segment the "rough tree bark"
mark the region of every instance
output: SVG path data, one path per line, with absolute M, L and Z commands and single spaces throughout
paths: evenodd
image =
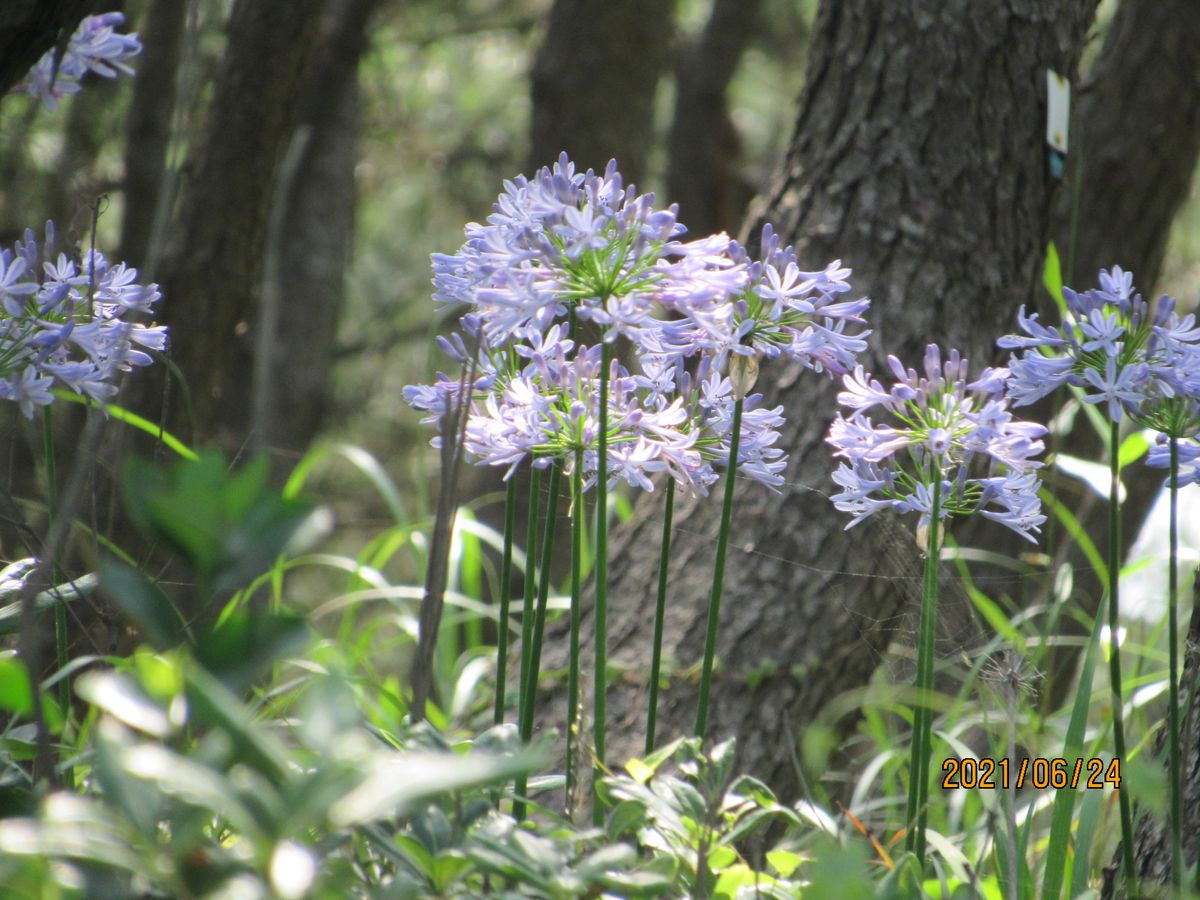
M 9 0 L 0 6 L 0 99 L 19 82 L 44 53 L 70 36 L 83 18 L 92 11 L 94 0 Z
M 579 167 L 602 169 L 611 157 L 617 159 L 628 182 L 644 177 L 656 84 L 668 64 L 674 0 L 556 0 L 550 12 L 547 32 L 534 63 L 532 73 L 532 168 L 552 163 L 564 149 Z
M 1010 330 L 1017 303 L 1036 292 L 1053 188 L 1045 157 L 1045 68 L 1073 74 L 1096 0 L 1018 0 L 977 6 L 928 0 L 899 5 L 880 0 L 823 2 L 815 24 L 806 82 L 790 151 L 750 228 L 771 220 L 810 266 L 840 258 L 853 268 L 856 289 L 873 297 L 871 367 L 890 351 L 915 364 L 931 339 L 961 348 L 978 366 L 993 359 L 995 337 Z M 796 794 L 798 739 L 829 699 L 865 684 L 919 589 L 914 542 L 882 521 L 865 523 L 847 536 L 844 517 L 827 502 L 833 465 L 824 438 L 834 411 L 835 384 L 814 374 L 768 365 L 759 380 L 769 405 L 784 403 L 790 421 L 782 437 L 793 459 L 786 487 L 776 495 L 748 482 L 740 486 L 735 508 L 709 735 L 739 737 L 740 766 L 767 779 L 786 797 Z M 628 712 L 614 719 L 611 761 L 640 751 L 661 510 L 650 495 L 615 540 L 615 573 L 610 594 L 611 658 L 628 672 L 613 688 L 609 708 Z M 666 652 L 682 668 L 700 659 L 719 499 L 677 509 Z M 661 737 L 691 733 L 697 685 L 676 671 L 659 712 Z M 548 720 L 561 721 L 561 699 L 548 704 Z
M 762 0 L 715 0 L 710 16 L 698 38 L 680 48 L 675 65 L 676 100 L 668 146 L 668 198 L 680 205 L 680 215 L 695 236 L 723 231 L 734 231 L 740 222 L 744 204 L 736 169 L 738 160 L 738 137 L 727 108 L 726 91 L 740 61 L 758 27 Z
M 270 328 L 259 346 L 267 351 L 256 363 L 254 433 L 263 446 L 301 452 L 319 428 L 328 401 L 330 368 L 354 231 L 355 195 L 354 170 L 357 158 L 359 60 L 368 44 L 366 27 L 378 0 L 330 0 L 302 90 L 295 139 L 301 142 L 295 167 L 276 213 L 285 226 L 275 248 L 272 292 L 266 292 L 260 329 Z
M 298 0 L 285 4 L 238 0 L 229 16 L 227 52 L 215 86 L 207 122 L 195 152 L 190 154 L 178 213 L 159 273 L 165 299 L 161 316 L 171 330 L 172 356 L 190 386 L 190 410 L 173 395 L 168 422 L 187 440 L 210 434 L 217 424 L 244 435 L 250 396 L 243 380 L 250 371 L 251 336 L 263 267 L 264 239 L 280 160 L 292 132 L 297 91 L 326 0 Z M 139 385 L 151 386 L 152 378 L 142 377 Z

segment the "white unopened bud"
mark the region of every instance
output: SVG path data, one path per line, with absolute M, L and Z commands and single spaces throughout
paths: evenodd
M 734 354 L 730 356 L 729 365 L 729 375 L 732 384 L 735 400 L 742 400 L 753 388 L 758 378 L 758 358 L 757 354 L 747 356 Z

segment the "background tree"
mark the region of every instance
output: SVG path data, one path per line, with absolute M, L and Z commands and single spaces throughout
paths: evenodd
M 656 84 L 668 65 L 674 0 L 556 0 L 550 11 L 546 35 L 532 67 L 531 80 L 533 106 L 532 121 L 531 166 L 547 165 L 565 150 L 579 167 L 602 169 L 610 158 L 617 158 L 628 181 L 638 182 L 646 172 Z

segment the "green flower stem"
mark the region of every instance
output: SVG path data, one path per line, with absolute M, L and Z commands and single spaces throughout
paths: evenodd
M 566 797 L 570 808 L 570 800 L 574 795 L 575 780 L 579 774 L 575 771 L 576 735 L 579 694 L 580 613 L 583 541 L 585 510 L 583 494 L 583 449 L 580 445 L 575 451 L 575 457 L 571 480 L 571 502 L 572 536 L 570 585 L 570 626 L 567 695 L 566 762 Z
M 51 405 L 43 407 L 42 415 L 48 520 L 47 531 L 53 529 L 58 514 L 57 493 L 57 478 Z M 58 671 L 64 669 L 69 664 L 69 639 L 65 603 L 55 604 L 55 631 Z M 58 699 L 64 720 L 69 719 L 70 713 L 71 690 L 69 677 L 62 677 L 58 684 Z M 63 583 L 64 575 L 56 560 L 52 560 L 53 584 Z M 68 767 L 64 772 L 64 786 L 69 789 L 73 787 L 74 781 L 73 769 Z M 29 672 L 31 678 L 40 677 L 36 672 Z
M 932 701 L 938 593 L 938 572 L 941 538 L 940 531 L 941 471 L 934 473 L 930 522 L 924 567 L 918 643 L 918 665 L 916 674 L 917 706 L 914 718 L 914 742 L 910 764 L 910 778 L 909 805 L 907 826 L 911 828 L 909 843 L 921 866 L 925 865 L 928 789 L 932 751 L 932 728 L 933 714 Z
M 540 671 L 540 660 L 546 617 L 556 524 L 558 499 L 560 491 L 562 465 L 561 460 L 555 460 L 551 470 L 546 515 L 542 540 L 537 601 L 529 660 L 529 668 L 525 694 L 521 704 L 522 713 L 520 732 L 522 740 L 529 741 L 532 737 L 537 688 Z
M 707 725 L 709 702 L 715 654 L 721 596 L 739 451 L 743 401 L 739 399 L 735 402 L 731 432 L 729 462 L 726 473 L 724 497 L 707 621 L 705 649 L 700 685 L 700 694 L 695 729 L 696 737 L 703 739 Z
M 505 511 L 505 520 L 501 574 L 499 585 L 499 609 L 497 635 L 497 666 L 494 714 L 493 718 L 494 724 L 502 724 L 504 717 L 509 637 L 513 543 L 513 533 L 515 528 L 516 478 L 514 473 L 508 480 L 506 488 Z
M 1109 591 L 1108 621 L 1111 644 L 1109 658 L 1111 697 L 1113 721 L 1113 745 L 1115 757 L 1124 765 L 1127 761 L 1123 717 L 1123 698 L 1119 639 L 1119 584 L 1121 561 L 1120 534 L 1120 462 L 1119 457 L 1120 443 L 1119 422 L 1110 423 L 1110 488 L 1109 511 L 1108 560 Z M 1134 838 L 1130 799 L 1126 788 L 1117 788 L 1119 802 L 1122 838 L 1123 864 L 1126 882 L 1127 896 L 1137 896 Z
M 524 592 L 522 618 L 521 663 L 518 695 L 520 706 L 518 714 L 519 721 L 523 721 L 529 669 L 529 660 L 534 616 L 535 566 L 537 534 L 537 515 L 540 497 L 541 479 L 541 469 L 531 468 L 529 502 L 526 536 L 526 562 L 524 576 Z M 525 813 L 526 780 L 524 776 L 517 780 L 516 789 L 517 796 L 513 806 L 513 817 L 519 821 L 523 820 Z
M 670 552 L 675 486 L 675 478 L 668 478 L 667 483 L 662 537 L 660 549 L 660 559 L 651 668 L 649 682 L 649 692 L 645 752 L 648 756 L 653 751 L 655 743 L 657 706 L 659 690 L 666 597 L 668 582 L 668 567 Z
M 1178 886 L 1182 883 L 1183 863 L 1182 840 L 1182 794 L 1180 744 L 1178 633 L 1177 615 L 1178 593 L 1177 562 L 1178 548 L 1177 517 L 1179 462 L 1177 437 L 1171 436 L 1169 440 L 1170 462 L 1169 498 L 1170 504 L 1168 585 L 1169 589 L 1168 616 L 1169 672 L 1169 724 L 1168 741 L 1169 747 L 1171 871 L 1171 883 Z
M 611 364 L 611 347 L 606 341 L 602 346 L 599 391 L 599 432 L 596 489 L 596 514 L 597 520 L 595 548 L 595 641 L 594 664 L 594 742 L 596 763 L 593 770 L 593 822 L 601 825 L 603 818 L 603 807 L 596 788 L 602 775 L 605 758 L 606 729 L 607 657 L 607 605 L 608 571 L 607 540 L 608 534 L 607 495 L 608 468 L 607 464 L 609 371 Z

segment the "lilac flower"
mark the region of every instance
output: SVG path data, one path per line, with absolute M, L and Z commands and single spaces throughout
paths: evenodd
M 141 53 L 142 47 L 137 34 L 119 34 L 114 29 L 125 21 L 123 13 L 113 12 L 84 18 L 70 39 L 64 53 L 52 50 L 43 55 L 12 92 L 26 93 L 41 99 L 46 108 L 53 110 L 57 108 L 57 100 L 80 91 L 80 82 L 90 71 L 104 78 L 114 78 L 119 72 L 133 74 L 126 60 Z
M 1017 322 L 1024 335 L 1007 335 L 997 342 L 1001 348 L 1022 351 L 1010 357 L 1008 394 L 1016 406 L 1032 403 L 1064 385 L 1080 389 L 1084 402 L 1106 405 L 1110 420 L 1118 421 L 1159 397 L 1171 397 L 1181 390 L 1181 376 L 1190 352 L 1200 341 L 1200 332 L 1192 315 L 1181 320 L 1174 311 L 1175 300 L 1165 296 L 1152 306 L 1134 291 L 1132 274 L 1117 268 L 1099 272 L 1099 287 L 1082 293 L 1063 288 L 1067 309 L 1060 327 L 1044 326 L 1021 308 Z
M 944 363 L 938 346 L 928 345 L 921 375 L 889 356 L 887 364 L 898 380 L 889 389 L 858 367 L 843 378 L 845 389 L 837 400 L 852 413 L 835 417 L 827 439 L 843 459 L 833 477 L 840 490 L 832 499 L 837 508 L 854 516 L 847 529 L 883 509 L 918 513 L 918 535 L 928 530 L 933 511 L 934 485 L 940 485 L 939 520 L 981 512 L 1030 540 L 1045 520 L 1037 494 L 1040 483 L 1035 473 L 1041 463 L 1032 458 L 1042 450 L 1043 426 L 1013 420 L 1004 392 L 1008 371 L 988 368 L 974 381 L 968 381 L 968 362 L 952 349 Z
M 788 356 L 817 371 L 848 372 L 868 333 L 858 328 L 869 301 L 840 299 L 849 289 L 849 271 L 836 262 L 818 271 L 803 271 L 769 226 L 763 230 L 763 256 L 755 262 L 725 234 L 684 242 L 675 207 L 655 209 L 654 198 L 625 185 L 613 162 L 601 173 L 579 172 L 564 154 L 554 166 L 507 181 L 486 223 L 471 223 L 458 254 L 433 256 L 434 300 L 466 307 L 472 335 L 480 342 L 479 377 L 471 386 L 443 373 L 433 385 L 406 387 L 405 399 L 435 425 L 453 404 L 466 403 L 465 450 L 479 463 L 507 467 L 509 476 L 524 461 L 542 467 L 557 459 L 570 472 L 581 454 L 587 488 L 596 481 L 600 440 L 607 446 L 609 487 L 620 481 L 651 491 L 655 473 L 666 473 L 686 494 L 704 494 L 730 460 L 735 392 L 723 370 L 732 354 L 756 365 L 758 357 Z M 761 408 L 761 394 L 744 397 L 737 467 L 772 488 L 782 483 L 788 456 L 778 444 L 783 410 Z M 601 347 L 619 342 L 633 352 L 617 352 L 607 377 L 609 405 L 603 417 L 599 408 Z M 598 332 L 601 345 L 585 346 L 568 332 L 567 315 L 590 336 Z M 465 372 L 465 342 L 453 337 L 444 345 Z M 741 394 L 751 390 L 752 378 L 739 379 Z M 607 434 L 600 436 L 600 418 L 607 421 Z
M 157 285 L 137 284 L 137 271 L 121 263 L 111 267 L 100 252 L 90 252 L 82 266 L 58 249 L 53 222 L 49 222 L 41 248 L 30 230 L 13 248 L 0 250 L 0 397 L 17 403 L 26 417 L 32 417 L 36 407 L 53 403 L 51 388 L 56 382 L 101 403 L 110 399 L 118 392 L 114 382 L 119 374 L 154 361 L 146 350 L 164 350 L 167 342 L 166 328 L 125 320 L 127 313 L 149 314 L 160 297 Z

